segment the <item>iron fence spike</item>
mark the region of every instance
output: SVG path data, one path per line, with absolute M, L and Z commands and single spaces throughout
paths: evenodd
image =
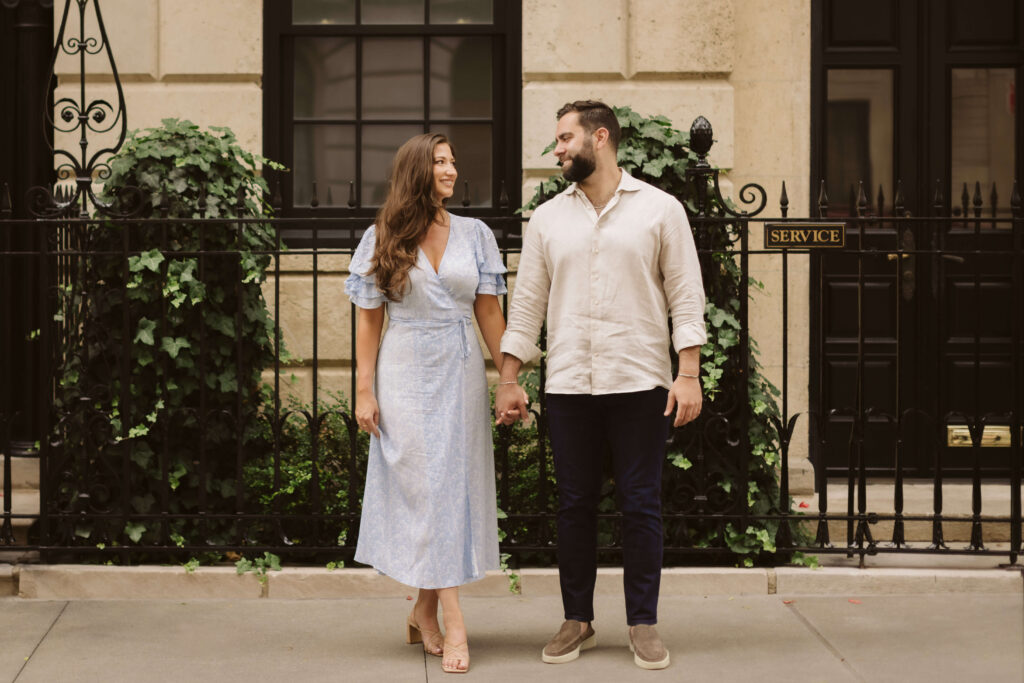
M 506 188 L 505 180 L 503 178 L 500 183 L 499 196 L 498 206 L 502 209 L 508 208 L 510 204 L 510 199 L 508 194 Z

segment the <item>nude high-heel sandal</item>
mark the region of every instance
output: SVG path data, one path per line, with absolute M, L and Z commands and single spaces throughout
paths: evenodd
M 444 641 L 443 659 L 448 660 L 449 653 L 453 655 L 465 663 L 465 668 L 460 668 L 453 666 L 449 666 L 442 662 L 442 668 L 445 673 L 464 673 L 468 672 L 470 662 L 468 650 L 468 642 L 464 642 L 458 645 L 454 645 Z
M 422 643 L 424 652 L 434 656 L 442 656 L 443 652 L 443 637 L 440 631 L 431 630 L 420 628 L 411 614 L 407 618 L 407 625 L 406 640 L 407 644 L 411 644 Z M 440 651 L 434 651 L 435 646 Z

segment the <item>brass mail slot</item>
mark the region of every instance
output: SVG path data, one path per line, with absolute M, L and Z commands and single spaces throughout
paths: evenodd
M 1011 433 L 1009 425 L 986 425 L 983 432 L 981 446 L 985 448 L 998 447 L 1011 447 Z M 965 425 L 948 425 L 947 430 L 947 447 L 972 447 L 972 441 L 969 428 Z

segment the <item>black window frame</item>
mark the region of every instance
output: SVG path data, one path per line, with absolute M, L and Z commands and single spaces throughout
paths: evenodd
M 481 218 L 508 216 L 513 209 L 521 205 L 522 182 L 521 133 L 521 0 L 493 0 L 493 24 L 429 24 L 429 2 L 425 2 L 425 23 L 413 25 L 403 24 L 359 25 L 359 2 L 356 6 L 356 24 L 294 25 L 292 21 L 292 0 L 263 0 L 263 155 L 291 168 L 294 158 L 294 38 L 301 36 L 352 37 L 358 41 L 366 37 L 446 37 L 485 36 L 493 39 L 492 66 L 492 171 L 491 206 L 462 206 L 462 182 L 449 205 L 459 215 Z M 282 202 L 277 215 L 286 218 L 324 217 L 373 218 L 378 207 L 359 205 L 360 171 L 358 151 L 355 184 L 357 205 L 351 208 L 345 205 L 349 197 L 333 197 L 338 206 L 292 207 L 293 189 L 291 173 L 267 172 L 268 180 L 279 189 Z M 475 123 L 482 119 L 430 119 L 428 88 L 424 95 L 424 133 L 431 123 Z M 354 124 L 359 137 L 363 123 L 357 110 Z M 357 80 L 359 75 L 360 50 L 357 48 Z M 325 235 L 317 243 L 336 241 Z M 286 240 L 292 244 L 306 240 L 293 238 Z M 374 119 L 373 124 L 394 122 Z

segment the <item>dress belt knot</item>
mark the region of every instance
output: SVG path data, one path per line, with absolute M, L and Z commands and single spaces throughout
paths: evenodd
M 472 319 L 468 316 L 464 316 L 460 318 L 444 319 L 416 319 L 389 317 L 389 324 L 398 324 L 421 328 L 440 328 L 458 325 L 460 329 L 462 349 L 464 358 L 468 358 L 470 354 L 470 349 L 469 338 L 472 331 Z

